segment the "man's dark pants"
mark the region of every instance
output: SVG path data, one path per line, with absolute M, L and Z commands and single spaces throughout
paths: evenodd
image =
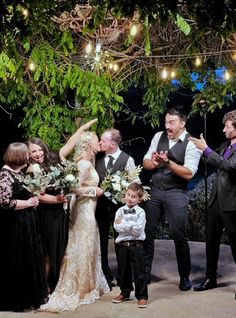
M 163 216 L 163 212 L 165 212 L 167 221 L 168 221 L 175 246 L 179 274 L 181 278 L 188 278 L 191 270 L 191 265 L 190 252 L 186 234 L 186 225 L 188 213 L 188 202 L 187 191 L 184 189 L 174 189 L 164 190 L 152 185 L 150 192 L 151 200 L 147 201 L 145 209 L 146 213 L 146 238 L 144 246 L 145 248 L 145 259 L 147 280 L 150 281 L 151 270 L 154 252 L 154 240 L 156 236 L 158 224 Z
M 217 277 L 217 266 L 219 255 L 221 240 L 223 233 L 224 229 L 226 229 L 227 234 L 229 238 L 232 254 L 236 264 L 236 211 L 229 211 L 231 212 L 222 211 L 219 206 L 217 198 L 212 205 L 208 210 L 207 216 L 206 239 L 206 257 L 207 261 L 206 268 L 206 277 L 215 280 Z

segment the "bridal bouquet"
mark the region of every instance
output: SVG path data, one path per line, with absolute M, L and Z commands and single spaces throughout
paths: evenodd
M 68 160 L 67 160 L 63 162 L 63 164 L 50 167 L 51 172 L 50 173 L 51 176 L 53 181 L 52 186 L 60 189 L 62 194 L 66 195 L 68 201 L 63 204 L 63 207 L 65 211 L 67 211 L 69 206 L 72 195 L 74 192 L 79 182 L 79 171 L 78 167 L 76 163 Z
M 52 179 L 53 178 L 49 175 L 51 174 L 44 174 L 39 164 L 36 163 L 32 165 L 32 173 L 27 174 L 23 177 L 20 177 L 20 181 L 22 182 L 24 188 L 25 188 L 32 194 L 36 196 L 44 193 L 47 187 L 50 183 Z
M 134 170 L 128 171 L 118 171 L 114 174 L 112 174 L 108 173 L 104 180 L 103 180 L 101 184 L 101 188 L 104 190 L 104 195 L 114 203 L 117 204 L 118 202 L 123 203 L 124 203 L 124 201 L 125 193 L 129 185 L 130 184 L 134 182 L 140 182 L 139 175 L 142 169 L 142 167 L 140 166 L 136 166 Z M 144 190 L 144 193 L 143 200 L 145 200 L 149 199 L 149 195 L 147 191 L 149 187 L 143 186 Z
M 53 185 L 55 188 L 59 188 L 61 189 L 61 193 L 66 195 L 68 194 L 72 194 L 77 186 L 79 181 L 78 177 L 79 173 L 79 171 L 78 167 L 76 163 L 68 160 L 65 160 L 62 165 L 58 165 L 51 167 L 50 168 L 51 172 L 49 173 L 53 181 L 52 187 Z

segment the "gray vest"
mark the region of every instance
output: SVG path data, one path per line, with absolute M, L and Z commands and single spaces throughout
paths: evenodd
M 175 174 L 166 166 L 162 166 L 162 167 L 155 169 L 151 179 L 153 185 L 160 187 L 164 189 L 171 189 L 175 188 L 186 189 L 188 184 L 188 181 L 180 177 Z M 189 134 L 186 134 L 184 141 L 179 140 L 170 150 L 169 147 L 169 140 L 166 131 L 164 131 L 161 136 L 157 146 L 157 152 L 164 151 L 168 151 L 168 158 L 176 163 L 180 165 L 184 164 L 185 153 L 188 142 Z
M 126 167 L 127 162 L 130 156 L 124 152 L 122 150 L 120 155 L 115 162 L 115 163 L 111 171 L 112 174 L 116 173 L 119 169 L 119 171 L 124 171 Z M 96 170 L 99 176 L 100 182 L 103 181 L 107 174 L 107 170 L 105 164 L 105 156 L 104 156 L 100 158 L 98 157 L 96 161 Z

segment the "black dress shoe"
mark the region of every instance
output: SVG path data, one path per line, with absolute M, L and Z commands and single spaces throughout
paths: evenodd
M 203 291 L 215 288 L 217 288 L 217 281 L 215 279 L 211 279 L 207 278 L 206 279 L 202 281 L 194 286 L 194 291 Z
M 181 278 L 180 280 L 179 289 L 182 291 L 187 291 L 191 289 L 192 287 L 192 286 L 191 282 L 189 278 Z

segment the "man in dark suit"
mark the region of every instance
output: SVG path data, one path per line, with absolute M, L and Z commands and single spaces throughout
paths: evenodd
M 206 229 L 206 276 L 204 280 L 194 286 L 194 291 L 203 291 L 217 287 L 217 268 L 221 239 L 225 227 L 228 234 L 232 253 L 235 262 L 236 264 L 236 110 L 224 114 L 226 115 L 223 118 L 224 129 L 223 130 L 228 141 L 222 144 L 219 149 L 219 153 L 215 152 L 207 146 L 206 142 L 202 136 L 198 139 L 190 137 L 190 139 L 198 148 L 202 150 L 207 158 L 207 162 L 217 168 L 217 176 L 210 195 L 208 206 Z
M 101 183 L 103 181 L 109 170 L 111 174 L 115 174 L 118 171 L 125 171 L 123 170 L 132 171 L 135 167 L 134 159 L 124 152 L 120 150 L 119 145 L 122 139 L 121 135 L 119 130 L 112 128 L 105 131 L 101 136 L 100 144 L 101 148 L 102 155 L 98 154 L 96 161 L 96 169 L 98 173 Z M 116 211 L 119 207 L 119 205 L 112 203 L 105 195 L 99 197 L 95 216 L 99 227 L 101 248 L 102 268 L 110 289 L 112 289 L 112 285 L 113 276 L 109 267 L 108 262 L 108 253 L 109 233 L 111 226 L 113 226 Z M 116 235 L 115 231 L 114 233 L 115 237 Z

